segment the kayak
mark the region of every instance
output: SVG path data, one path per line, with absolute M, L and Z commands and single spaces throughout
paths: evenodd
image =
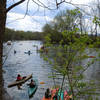
M 33 53 L 29 52 L 24 52 L 25 54 L 29 54 L 29 55 Z
M 32 74 L 25 77 L 25 78 L 19 81 L 15 81 L 9 84 L 8 86 L 9 88 L 20 84 L 24 84 L 25 82 L 31 78 L 32 78 Z
M 65 92 L 61 91 L 61 89 L 59 89 L 57 97 L 57 100 L 68 100 L 72 97 L 68 95 L 67 91 L 63 91 Z M 51 92 L 51 98 L 45 98 L 45 96 L 41 99 L 43 100 L 56 100 L 54 99 L 53 98 L 56 93 L 57 89 L 53 89 Z
M 7 45 L 11 45 L 11 41 L 7 41 Z
M 64 93 L 65 92 L 61 91 L 61 89 L 59 89 L 58 94 L 57 100 L 64 100 Z
M 30 98 L 34 95 L 38 87 L 38 80 L 34 79 L 33 79 L 35 82 L 35 87 L 31 88 L 30 87 L 29 85 L 28 87 L 28 94 Z
M 95 58 L 95 56 L 89 56 L 89 58 Z

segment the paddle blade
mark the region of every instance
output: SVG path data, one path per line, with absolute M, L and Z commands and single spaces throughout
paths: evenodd
M 40 82 L 40 84 L 45 84 L 45 82 Z

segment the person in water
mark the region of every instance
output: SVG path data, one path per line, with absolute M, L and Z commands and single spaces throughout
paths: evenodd
M 51 96 L 50 89 L 48 87 L 45 93 L 45 98 L 50 98 Z
M 17 80 L 15 81 L 20 81 L 25 78 L 26 78 L 26 76 L 22 77 L 19 73 L 17 76 Z M 22 84 L 19 84 L 18 87 L 18 89 L 23 89 L 21 88 Z
M 28 53 L 30 56 L 31 53 L 29 49 Z
M 26 84 L 30 86 L 30 88 L 34 88 L 35 87 L 35 83 L 33 79 L 30 80 L 32 81 L 28 84 Z

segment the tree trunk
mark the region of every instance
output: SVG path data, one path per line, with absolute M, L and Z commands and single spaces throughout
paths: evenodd
M 3 84 L 2 78 L 3 80 L 2 73 L 2 61 L 3 47 L 3 37 L 5 29 L 6 15 L 6 0 L 0 0 L 0 100 L 3 100 L 2 95 L 3 90 L 2 92 L 3 88 L 2 90 Z

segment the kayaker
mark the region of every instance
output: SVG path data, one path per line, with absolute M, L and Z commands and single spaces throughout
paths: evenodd
M 24 78 L 20 76 L 22 75 L 18 74 L 17 79 L 17 81 L 19 81 L 23 79 Z M 18 89 L 23 89 L 21 88 L 22 84 L 18 84 L 20 85 L 17 85 Z
M 57 100 L 57 96 L 58 94 L 57 91 L 53 97 L 53 100 Z
M 25 78 L 27 77 L 25 76 L 23 77 L 19 74 L 18 73 L 17 80 L 15 81 L 20 81 Z M 22 84 L 18 84 L 20 85 L 17 85 L 18 89 L 23 89 L 21 88 Z
M 57 100 L 57 99 L 59 88 L 57 88 L 56 91 L 55 95 L 53 96 L 53 100 Z
M 34 88 L 35 87 L 35 83 L 32 78 L 31 81 L 28 85 L 31 87 L 29 88 Z
M 48 87 L 45 93 L 45 98 L 50 98 L 51 96 L 50 89 Z
M 14 54 L 16 54 L 16 50 L 14 50 Z
M 17 79 L 17 81 L 19 81 L 23 79 L 24 78 L 20 76 L 22 75 L 18 74 Z
M 25 78 L 26 78 L 26 76 L 22 77 L 19 73 L 17 76 L 17 81 L 19 81 Z
M 43 46 L 40 48 L 43 50 L 46 48 Z
M 31 53 L 29 49 L 28 53 L 30 56 Z

